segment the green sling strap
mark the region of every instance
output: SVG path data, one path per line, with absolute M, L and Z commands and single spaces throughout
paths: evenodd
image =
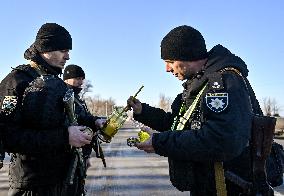
M 204 86 L 198 94 L 193 102 L 189 108 L 185 113 L 184 115 L 180 117 L 179 122 L 177 126 L 176 130 L 183 130 L 184 127 L 186 123 L 189 119 L 197 105 L 199 101 L 201 96 L 205 89 L 207 85 L 206 83 Z

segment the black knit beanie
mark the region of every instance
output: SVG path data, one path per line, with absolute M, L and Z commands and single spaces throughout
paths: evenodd
M 161 43 L 161 58 L 164 60 L 172 60 L 189 61 L 193 61 L 203 59 L 207 57 L 208 57 L 205 41 L 201 33 L 197 30 L 189 26 L 184 25 L 175 28 L 170 31 L 163 39 Z
M 71 64 L 67 66 L 66 67 L 64 70 L 63 76 L 63 80 L 65 80 L 73 78 L 81 77 L 85 78 L 85 73 L 81 67 L 77 65 Z
M 52 51 L 72 49 L 72 40 L 71 36 L 67 30 L 63 27 L 55 23 L 47 23 L 42 25 L 38 32 L 36 36 L 36 39 L 33 45 L 34 45 L 38 52 L 42 53 L 43 52 L 48 52 Z

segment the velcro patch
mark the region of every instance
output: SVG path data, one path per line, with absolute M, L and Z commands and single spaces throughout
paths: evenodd
M 206 93 L 206 94 L 205 98 L 207 107 L 214 112 L 219 113 L 223 111 L 227 108 L 228 104 L 228 93 Z
M 214 72 L 216 73 L 209 74 L 208 77 L 209 78 L 208 85 L 209 89 L 215 91 L 215 90 L 219 90 L 224 89 L 222 75 L 218 72 Z

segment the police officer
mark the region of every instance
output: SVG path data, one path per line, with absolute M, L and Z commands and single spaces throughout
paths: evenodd
M 65 190 L 65 181 L 67 174 L 67 170 L 71 156 L 70 152 L 71 146 L 80 147 L 90 143 L 92 138 L 88 134 L 81 132 L 86 127 L 80 126 L 68 126 L 66 123 L 63 102 L 63 98 L 68 88 L 64 82 L 58 76 L 62 71 L 67 60 L 69 60 L 69 52 L 72 48 L 72 39 L 70 34 L 64 27 L 54 23 L 46 23 L 41 26 L 37 33 L 35 42 L 25 51 L 24 56 L 30 63 L 26 65 L 21 65 L 15 68 L 4 78 L 0 84 L 0 110 L 1 118 L 5 127 L 1 130 L 2 134 L 3 145 L 6 152 L 12 152 L 9 175 L 10 175 L 10 184 L 9 195 L 66 195 Z
M 172 29 L 163 39 L 161 43 L 161 57 L 165 63 L 167 72 L 171 73 L 183 82 L 184 91 L 176 97 L 172 105 L 172 113 L 167 113 L 160 109 L 152 107 L 130 96 L 127 102 L 129 107 L 133 109 L 135 119 L 156 130 L 161 133 L 151 133 L 151 138 L 142 143 L 137 143 L 136 147 L 149 153 L 155 153 L 169 158 L 170 179 L 173 185 L 181 191 L 190 191 L 191 195 L 198 196 L 225 195 L 238 195 L 243 193 L 243 189 L 230 181 L 224 181 L 224 171 L 230 171 L 245 180 L 252 181 L 251 177 L 248 147 L 250 136 L 252 117 L 252 107 L 256 114 L 261 114 L 259 104 L 246 78 L 248 74 L 247 66 L 243 60 L 232 53 L 226 48 L 221 45 L 214 46 L 211 50 L 207 52 L 205 41 L 201 33 L 192 27 L 184 25 Z
M 80 98 L 80 95 L 79 95 L 82 90 L 82 86 L 85 79 L 85 73 L 81 67 L 77 65 L 72 64 L 67 66 L 64 70 L 63 77 L 64 82 L 66 83 L 69 88 L 73 89 L 75 97 L 75 112 L 77 116 L 78 124 L 87 126 L 91 128 L 96 132 L 98 130 L 105 120 L 103 120 L 100 118 L 91 114 L 88 109 L 86 104 L 84 100 Z
M 82 86 L 85 79 L 85 73 L 81 67 L 77 65 L 71 64 L 64 69 L 63 78 L 64 82 L 66 83 L 69 88 L 73 89 L 74 93 L 75 112 L 77 118 L 78 124 L 87 126 L 93 130 L 93 132 L 97 132 L 102 126 L 105 122 L 107 120 L 104 120 L 98 117 L 93 115 L 90 113 L 84 100 L 80 98 L 80 93 L 82 90 Z M 91 166 L 90 161 L 90 156 L 92 149 L 92 144 L 96 145 L 98 141 L 94 141 L 99 139 L 94 137 L 91 145 L 86 145 L 82 148 L 83 150 L 83 156 L 85 164 L 84 169 L 84 174 L 83 178 L 87 177 L 86 176 L 86 169 Z M 79 188 L 83 189 L 84 188 L 82 184 Z

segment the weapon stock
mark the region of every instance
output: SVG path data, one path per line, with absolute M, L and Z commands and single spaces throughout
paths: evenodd
M 106 161 L 105 160 L 103 151 L 100 145 L 99 146 L 99 151 L 100 157 L 105 168 L 106 168 Z
M 248 195 L 251 195 L 253 191 L 253 183 L 251 182 L 249 182 L 245 180 L 239 176 L 234 173 L 230 171 L 225 171 L 224 175 L 226 179 L 227 179 L 235 184 L 241 188 L 242 188 L 243 192 Z
M 102 148 L 100 144 L 99 138 L 97 134 L 94 139 L 94 142 L 92 143 L 92 147 L 96 154 L 96 157 L 101 159 L 104 166 L 106 169 L 106 162 Z
M 270 153 L 273 140 L 273 137 L 275 129 L 276 119 L 273 117 L 265 116 L 261 116 L 255 115 L 253 119 L 252 128 L 252 140 L 251 144 L 252 148 L 252 162 L 253 182 L 253 186 L 255 195 L 266 196 L 273 195 L 273 191 L 272 187 L 268 184 L 266 170 L 265 166 L 266 160 Z
M 273 140 L 273 137 L 275 129 L 276 119 L 272 117 L 266 116 L 262 116 L 254 115 L 252 123 L 252 127 L 251 136 L 252 136 L 250 146 L 251 146 L 252 170 L 253 181 L 249 182 L 243 179 L 239 176 L 230 171 L 226 171 L 225 174 L 226 179 L 232 182 L 241 188 L 242 188 L 244 193 L 248 195 L 267 196 L 272 196 L 274 195 L 272 187 L 268 184 L 266 170 L 265 166 L 266 160 L 270 153 Z

